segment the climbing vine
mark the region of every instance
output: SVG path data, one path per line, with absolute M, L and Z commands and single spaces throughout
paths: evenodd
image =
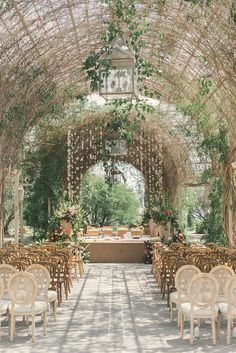
M 229 150 L 229 139 L 227 126 L 223 118 L 219 119 L 218 121 L 207 112 L 207 108 L 204 102 L 205 97 L 212 91 L 213 84 L 209 76 L 203 76 L 198 79 L 199 90 L 196 94 L 194 100 L 189 104 L 181 106 L 180 110 L 187 117 L 191 117 L 192 120 L 196 122 L 196 128 L 194 131 L 191 126 L 185 133 L 193 137 L 195 141 L 199 141 L 196 149 L 200 159 L 207 157 L 211 164 L 212 165 L 202 173 L 201 182 L 207 182 L 211 186 L 208 197 L 209 201 L 209 209 L 204 218 L 198 230 L 199 230 L 205 233 L 203 240 L 210 242 L 214 241 L 224 245 L 226 244 L 225 233 L 223 224 L 224 210 L 224 204 L 223 171 L 228 162 Z
M 88 80 L 92 91 L 98 91 L 100 85 L 103 83 L 100 78 L 99 69 L 101 64 L 106 75 L 109 75 L 110 62 L 104 58 L 104 55 L 111 53 L 113 46 L 113 40 L 121 38 L 127 46 L 127 47 L 131 49 L 135 59 L 135 65 L 137 70 L 139 82 L 141 83 L 145 81 L 145 79 L 154 75 L 160 76 L 162 72 L 159 68 L 155 68 L 150 62 L 141 57 L 141 50 L 147 46 L 147 42 L 143 39 L 143 35 L 148 33 L 149 28 L 149 24 L 146 13 L 142 13 L 142 17 L 138 13 L 137 8 L 137 4 L 135 0 L 129 0 L 125 2 L 120 0 L 103 0 L 104 5 L 106 5 L 112 14 L 112 20 L 106 21 L 106 28 L 104 32 L 101 36 L 102 45 L 99 50 L 91 53 L 86 59 L 82 69 L 86 74 Z M 161 94 L 160 92 L 149 90 L 145 84 L 144 87 L 140 87 L 139 90 L 144 92 L 146 96 L 150 96 L 154 98 L 160 98 Z
M 135 66 L 137 71 L 139 83 L 145 83 L 145 79 L 154 75 L 154 74 L 161 75 L 161 70 L 156 68 L 149 62 L 140 56 L 142 49 L 146 47 L 146 43 L 143 39 L 143 35 L 147 33 L 149 28 L 149 24 L 145 11 L 142 15 L 142 21 L 137 9 L 137 4 L 135 0 L 129 0 L 125 2 L 121 0 L 103 0 L 103 4 L 110 11 L 112 19 L 106 22 L 106 28 L 101 37 L 102 44 L 101 49 L 90 54 L 86 59 L 82 68 L 90 82 L 91 91 L 98 91 L 103 82 L 101 79 L 99 69 L 101 64 L 104 72 L 103 75 L 108 77 L 110 68 L 110 61 L 106 59 L 106 54 L 112 53 L 113 47 L 113 41 L 121 38 L 126 46 L 130 49 L 134 56 L 135 60 Z M 131 100 L 125 99 L 116 99 L 106 105 L 109 105 L 111 119 L 107 122 L 105 127 L 106 135 L 106 139 L 112 144 L 114 134 L 120 138 L 126 140 L 128 144 L 132 141 L 133 137 L 140 129 L 141 123 L 145 118 L 145 113 L 154 113 L 154 108 L 146 102 L 133 97 Z M 100 148 L 100 158 L 103 162 L 107 182 L 111 185 L 109 169 L 115 166 L 105 145 Z M 151 90 L 144 84 L 142 88 L 140 86 L 139 91 L 143 91 L 145 95 L 154 98 L 160 98 L 161 94 L 159 92 Z M 135 112 L 135 117 L 133 120 L 130 116 Z M 99 139 L 97 139 L 97 144 L 101 146 Z

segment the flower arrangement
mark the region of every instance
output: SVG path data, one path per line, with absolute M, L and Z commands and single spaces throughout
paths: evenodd
M 171 208 L 168 208 L 163 207 L 159 208 L 154 208 L 151 213 L 152 214 L 152 218 L 154 219 L 156 223 L 162 224 L 166 224 L 169 221 L 175 221 L 177 217 L 177 214 L 175 210 Z
M 56 217 L 67 221 L 68 222 L 72 222 L 76 221 L 76 220 L 78 216 L 79 211 L 78 206 L 72 205 L 74 206 L 67 207 L 64 209 L 60 210 L 56 210 L 55 215 Z
M 82 218 L 80 208 L 78 204 L 71 205 L 69 201 L 65 201 L 60 204 L 58 208 L 50 218 L 48 222 L 48 237 L 50 241 L 59 242 L 63 242 L 71 240 L 71 238 L 75 239 L 77 238 L 77 234 L 82 226 Z M 70 223 L 71 229 L 71 234 L 65 231 L 65 227 L 63 227 L 63 220 Z

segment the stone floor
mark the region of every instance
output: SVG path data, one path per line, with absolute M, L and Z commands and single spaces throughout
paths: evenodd
M 63 301 L 62 305 L 58 310 L 58 319 L 55 324 L 49 316 L 47 337 L 43 337 L 41 323 L 37 322 L 36 335 L 36 342 L 32 344 L 26 325 L 19 321 L 14 342 L 10 343 L 7 334 L 7 327 L 4 319 L 2 323 L 2 340 L 0 344 L 0 352 L 29 353 L 109 353 L 177 353 L 189 352 L 206 353 L 232 353 L 236 351 L 236 340 L 232 338 L 232 343 L 229 347 L 225 345 L 224 331 L 216 346 L 212 345 L 210 333 L 210 325 L 205 325 L 200 328 L 200 339 L 195 341 L 192 347 L 189 343 L 189 322 L 185 326 L 185 339 L 181 339 L 175 322 L 171 323 L 169 319 L 169 313 L 165 303 L 161 299 L 160 293 L 150 272 L 150 265 L 134 264 L 91 264 L 86 266 L 86 273 L 79 283 L 75 282 L 68 301 Z M 221 330 L 225 331 L 225 326 L 223 322 Z

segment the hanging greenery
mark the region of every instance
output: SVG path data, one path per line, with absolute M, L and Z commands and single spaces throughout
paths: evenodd
M 208 112 L 204 100 L 208 96 L 212 89 L 213 85 L 211 79 L 206 76 L 201 76 L 198 81 L 199 86 L 199 90 L 196 94 L 195 99 L 189 104 L 180 107 L 181 112 L 190 117 L 196 122 L 196 130 L 194 131 L 190 128 L 187 133 L 198 142 L 196 150 L 200 159 L 208 159 L 212 165 L 202 172 L 201 182 L 208 183 L 211 185 L 208 196 L 209 200 L 209 207 L 208 211 L 204 216 L 202 220 L 198 225 L 198 232 L 205 233 L 203 240 L 210 242 L 217 242 L 223 245 L 226 245 L 226 235 L 224 231 L 223 220 L 223 202 L 224 197 L 223 186 L 223 171 L 228 162 L 229 150 L 229 138 L 228 129 L 225 120 L 222 118 L 217 121 Z
M 91 91 L 99 91 L 99 86 L 103 83 L 100 79 L 99 70 L 100 65 L 104 66 L 105 75 L 109 75 L 110 64 L 109 60 L 104 59 L 104 55 L 112 53 L 113 46 L 112 42 L 116 39 L 122 38 L 127 47 L 131 49 L 135 59 L 135 65 L 137 70 L 139 83 L 142 83 L 149 77 L 156 75 L 158 77 L 163 73 L 160 69 L 153 66 L 154 65 L 140 56 L 141 52 L 147 45 L 146 41 L 143 39 L 143 35 L 148 33 L 149 28 L 149 24 L 145 10 L 142 14 L 142 18 L 138 15 L 137 4 L 136 0 L 129 0 L 125 2 L 120 0 L 103 0 L 105 6 L 109 9 L 113 19 L 106 22 L 106 28 L 104 32 L 101 36 L 102 45 L 100 50 L 94 52 L 89 55 L 84 62 L 82 70 L 86 73 L 87 79 L 90 83 Z M 151 90 L 145 85 L 139 88 L 140 92 L 144 92 L 146 96 L 149 96 L 153 98 L 160 98 L 161 93 L 154 90 Z
M 132 0 L 125 2 L 118 0 L 112 1 L 108 0 L 104 0 L 103 3 L 109 9 L 112 14 L 112 20 L 107 21 L 105 30 L 101 37 L 102 45 L 99 51 L 91 53 L 84 62 L 83 71 L 85 71 L 91 87 L 91 91 L 99 91 L 99 86 L 103 84 L 100 80 L 99 71 L 100 64 L 105 68 L 105 75 L 109 76 L 110 64 L 109 60 L 104 59 L 104 54 L 108 54 L 112 52 L 114 39 L 122 38 L 127 47 L 131 49 L 135 59 L 135 64 L 138 74 L 138 79 L 140 83 L 144 82 L 146 78 L 154 75 L 154 73 L 160 75 L 160 72 L 149 62 L 141 58 L 140 54 L 142 49 L 147 45 L 141 37 L 148 32 L 149 25 L 145 13 L 143 14 L 142 21 L 138 18 L 137 5 L 136 1 Z M 107 104 L 110 111 L 110 118 L 105 127 L 107 141 L 112 145 L 115 134 L 118 138 L 125 139 L 128 143 L 132 142 L 134 135 L 140 131 L 141 122 L 145 120 L 145 114 L 155 112 L 154 108 L 144 101 L 139 101 L 136 96 L 136 100 L 116 99 Z M 114 165 L 110 154 L 106 146 L 102 145 L 100 139 L 97 137 L 97 144 L 100 150 L 100 160 L 103 161 L 107 184 L 111 185 L 111 181 L 109 177 L 110 173 L 110 168 Z M 159 92 L 154 92 L 150 90 L 144 84 L 144 93 L 150 97 L 160 96 Z M 134 114 L 134 118 L 131 118 L 132 114 Z
M 224 230 L 223 221 L 223 195 L 224 191 L 221 177 L 217 177 L 214 182 L 208 196 L 210 203 L 210 207 L 208 212 L 205 216 L 200 228 L 198 230 L 206 234 L 201 238 L 206 242 L 214 242 L 224 246 L 228 245 L 227 243 Z

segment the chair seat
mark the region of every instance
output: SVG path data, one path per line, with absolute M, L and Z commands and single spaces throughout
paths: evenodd
M 48 290 L 47 296 L 48 294 L 48 302 L 52 302 L 57 299 L 57 292 L 53 290 Z M 38 299 L 36 300 L 43 301 L 46 299 L 44 297 L 40 296 L 36 298 Z
M 8 310 L 9 304 L 10 302 L 6 300 L 1 300 L 0 303 L 0 310 L 1 314 L 7 313 L 5 312 Z
M 227 300 L 226 299 L 224 295 L 220 296 L 219 295 L 216 301 L 217 305 L 219 303 L 226 303 Z
M 48 290 L 48 301 L 51 302 L 57 299 L 57 292 L 53 290 Z
M 3 295 L 2 299 L 8 301 L 10 301 L 11 300 L 9 295 L 10 294 L 7 293 L 3 294 Z
M 217 303 L 218 308 L 220 312 L 224 315 L 226 315 L 228 311 L 228 304 L 223 302 L 221 303 Z M 232 308 L 231 306 L 230 314 L 234 316 L 236 316 L 236 308 L 234 305 Z
M 213 316 L 211 315 L 214 314 L 217 316 L 219 310 L 217 305 L 212 306 L 214 307 L 202 307 L 194 306 L 193 310 L 193 314 L 196 315 L 201 315 L 201 318 L 207 317 L 206 318 Z M 187 314 L 189 315 L 191 311 L 191 304 L 188 302 L 186 302 L 181 304 L 181 309 L 182 313 Z
M 184 301 L 187 301 L 187 296 L 182 294 L 181 294 L 179 298 L 178 298 L 178 292 L 172 292 L 170 295 L 170 301 L 174 303 L 178 303 L 178 299 L 180 299 L 180 300 L 183 304 Z
M 14 311 L 16 315 L 24 315 L 31 314 L 32 310 L 32 305 L 24 305 L 24 306 L 16 304 L 14 308 Z M 43 312 L 47 307 L 45 302 L 41 301 L 36 301 L 35 304 L 35 314 L 39 314 Z M 10 313 L 12 309 L 12 305 L 10 303 L 9 308 Z

